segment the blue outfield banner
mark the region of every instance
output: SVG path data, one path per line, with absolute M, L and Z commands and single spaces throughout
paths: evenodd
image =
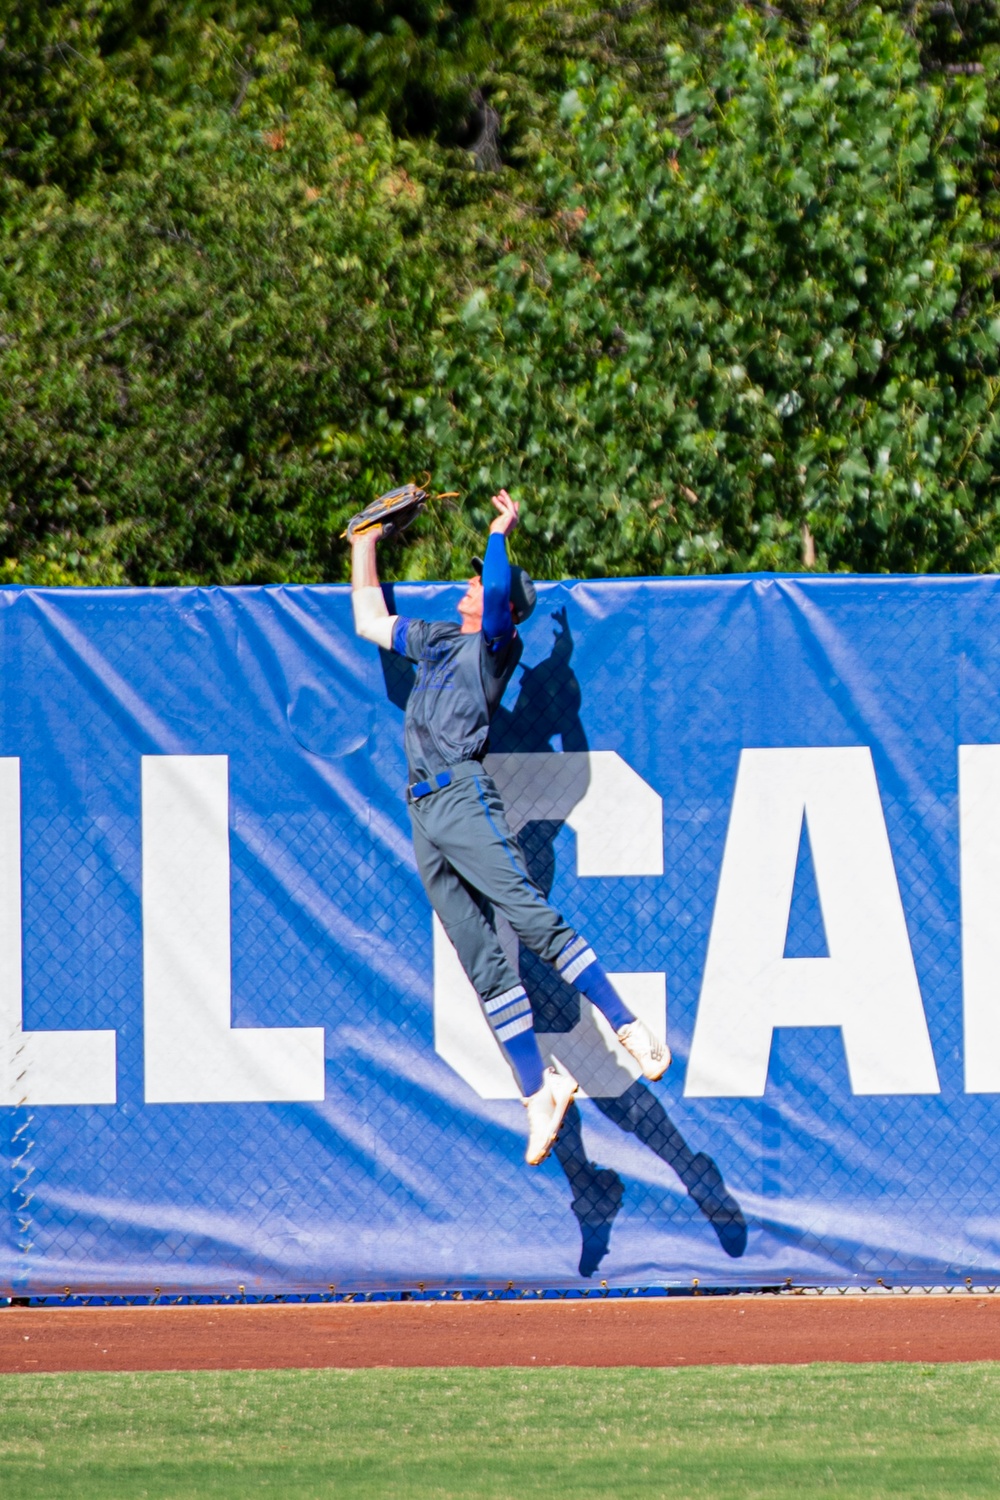
M 493 729 L 489 761 L 536 882 L 597 951 L 630 1006 L 669 1038 L 675 1061 L 662 1083 L 645 1083 L 593 1008 L 499 927 L 502 942 L 520 965 L 543 1050 L 584 1087 L 552 1157 L 537 1170 L 524 1165 L 525 1119 L 510 1071 L 416 877 L 404 792 L 402 718 L 413 667 L 355 639 L 347 589 L 0 590 L 0 1097 L 8 1208 L 0 1236 L 0 1285 L 6 1294 L 277 1291 L 608 1286 L 997 1282 L 1000 1269 L 1000 581 L 990 578 L 753 577 L 542 584 L 523 659 Z M 460 585 L 397 586 L 395 608 L 413 617 L 449 618 Z

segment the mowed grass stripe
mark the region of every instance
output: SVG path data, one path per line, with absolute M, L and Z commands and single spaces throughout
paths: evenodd
M 179 1497 L 241 1497 L 262 1492 L 300 1500 L 321 1496 L 384 1497 L 402 1500 L 515 1500 L 540 1494 L 555 1500 L 627 1500 L 631 1497 L 753 1497 L 858 1496 L 996 1496 L 1000 1490 L 1000 1366 L 992 1364 L 925 1366 L 895 1364 L 669 1369 L 337 1370 L 1 1376 L 0 1480 L 10 1500 L 115 1500 L 175 1500 Z

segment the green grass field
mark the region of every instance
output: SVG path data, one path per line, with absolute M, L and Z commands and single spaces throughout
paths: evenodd
M 1000 1491 L 1000 1365 L 978 1364 L 604 1370 L 563 1369 L 250 1372 L 1 1376 L 0 1385 L 0 1482 L 5 1500 L 206 1497 L 242 1497 L 265 1492 L 293 1500 L 322 1496 L 512 1500 L 539 1494 L 557 1500 L 627 1500 L 631 1497 L 753 1497 L 996 1496 Z

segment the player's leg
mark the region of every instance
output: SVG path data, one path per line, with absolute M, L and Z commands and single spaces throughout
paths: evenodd
M 575 1080 L 545 1066 L 534 1034 L 530 1004 L 522 983 L 508 962 L 479 895 L 471 890 L 414 820 L 414 844 L 419 873 L 429 898 L 479 998 L 490 1025 L 513 1070 L 528 1111 L 529 1129 L 527 1160 L 534 1165 L 547 1157 L 577 1088 Z
M 564 980 L 593 1003 L 609 1021 L 622 1044 L 639 1063 L 645 1076 L 652 1081 L 662 1076 L 670 1062 L 670 1050 L 639 1021 L 617 993 L 592 948 L 546 900 L 528 874 L 523 854 L 507 823 L 503 802 L 492 779 L 483 772 L 448 788 L 445 795 L 427 798 L 419 813 L 433 831 L 434 842 L 467 883 L 484 894 L 493 906 L 506 917 L 522 944 L 553 965 Z
M 423 886 L 485 1011 L 491 1027 L 508 1058 L 525 1097 L 540 1088 L 544 1065 L 533 1031 L 530 1003 L 516 973 L 510 966 L 484 908 L 482 898 L 478 899 L 443 855 L 415 825 L 414 847 Z

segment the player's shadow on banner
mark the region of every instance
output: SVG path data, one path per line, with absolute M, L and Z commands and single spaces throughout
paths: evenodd
M 498 930 L 520 973 L 531 1000 L 537 1033 L 574 1033 L 574 1046 L 595 1076 L 585 1080 L 594 1103 L 609 1120 L 634 1135 L 675 1171 L 689 1194 L 711 1224 L 725 1253 L 737 1259 L 748 1244 L 745 1220 L 736 1200 L 728 1193 L 716 1163 L 707 1154 L 692 1151 L 649 1086 L 631 1074 L 611 1079 L 609 1072 L 624 1073 L 624 1055 L 619 1047 L 609 1051 L 595 1024 L 580 1027 L 581 1018 L 593 1013 L 550 967 L 525 948 L 518 949 L 517 938 L 501 918 Z M 554 612 L 555 634 L 549 657 L 523 672 L 513 709 L 499 709 L 491 727 L 490 750 L 496 755 L 553 754 L 557 738 L 568 773 L 547 788 L 546 816 L 524 819 L 525 807 L 514 808 L 531 790 L 501 787 L 533 880 L 548 898 L 556 876 L 556 840 L 566 819 L 588 790 L 587 737 L 580 716 L 582 691 L 571 665 L 573 640 L 565 608 Z M 623 1201 L 624 1185 L 616 1173 L 589 1160 L 583 1139 L 581 1114 L 575 1103 L 570 1109 L 554 1150 L 572 1191 L 572 1208 L 580 1227 L 582 1247 L 579 1269 L 582 1276 L 591 1277 L 608 1251 L 613 1223 Z M 595 1082 L 606 1077 L 607 1094 L 595 1093 Z M 585 1071 L 569 1056 L 563 1059 L 574 1071 Z

